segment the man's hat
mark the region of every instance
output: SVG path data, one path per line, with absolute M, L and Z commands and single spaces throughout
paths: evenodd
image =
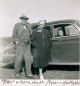
M 29 18 L 27 16 L 23 15 L 19 18 L 22 19 L 27 19 L 28 21 Z

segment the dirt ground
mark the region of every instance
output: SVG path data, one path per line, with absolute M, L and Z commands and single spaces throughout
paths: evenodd
M 64 71 L 64 68 L 56 67 L 52 69 L 52 65 L 51 67 L 48 67 L 44 73 L 44 78 L 47 79 L 61 79 L 59 80 L 64 79 L 80 79 L 79 77 L 80 73 L 80 71 L 75 69 L 74 70 L 72 69 L 65 69 Z M 11 67 L 11 65 L 9 65 L 6 63 L 0 62 L 0 79 L 17 79 L 15 76 L 14 68 Z M 23 71 L 21 75 L 19 78 L 20 79 L 30 79 L 26 77 L 25 76 L 24 72 Z M 74 67 L 73 66 L 73 68 L 74 68 Z

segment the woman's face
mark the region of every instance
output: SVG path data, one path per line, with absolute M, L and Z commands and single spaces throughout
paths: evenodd
M 63 36 L 63 31 L 62 30 L 58 30 L 58 34 L 59 36 Z
M 39 27 L 42 28 L 45 26 L 45 21 L 40 21 L 39 23 Z

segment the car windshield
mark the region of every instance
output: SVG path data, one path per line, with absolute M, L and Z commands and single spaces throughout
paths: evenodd
M 76 22 L 77 26 L 80 27 L 80 20 L 79 20 L 77 21 Z

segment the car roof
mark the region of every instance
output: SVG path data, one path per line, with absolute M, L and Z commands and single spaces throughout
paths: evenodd
M 59 20 L 46 23 L 49 25 L 56 24 L 64 24 L 62 23 L 67 24 L 76 24 L 74 23 L 78 20 L 70 19 L 67 19 L 63 20 Z
M 59 20 L 55 21 L 47 22 L 47 25 L 51 25 L 62 24 L 74 24 L 80 20 L 72 19 L 65 19 L 63 20 Z M 32 25 L 33 27 L 38 25 L 38 23 L 33 23 Z

